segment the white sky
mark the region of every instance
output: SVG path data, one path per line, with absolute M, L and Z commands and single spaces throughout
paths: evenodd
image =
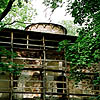
M 38 14 L 34 20 L 33 18 L 33 22 L 50 22 L 50 20 L 49 20 L 51 13 L 51 9 L 45 9 L 48 7 L 45 7 L 42 3 L 43 0 L 32 0 L 33 7 L 37 9 L 37 12 Z M 51 22 L 56 23 L 60 22 L 58 21 L 67 20 L 72 20 L 74 19 L 70 16 L 72 15 L 67 14 L 65 17 L 65 8 L 64 7 L 62 8 L 57 8 L 53 13 L 51 17 L 52 22 L 51 20 Z

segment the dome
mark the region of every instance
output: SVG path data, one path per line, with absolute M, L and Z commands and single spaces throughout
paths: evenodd
M 66 28 L 65 28 L 62 26 L 57 24 L 49 23 L 34 23 L 30 25 L 25 28 L 26 31 L 33 31 L 46 33 L 59 34 L 67 34 L 67 32 Z

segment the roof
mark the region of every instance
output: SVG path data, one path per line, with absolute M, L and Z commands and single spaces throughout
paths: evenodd
M 34 25 L 53 25 L 57 27 L 59 27 L 66 32 L 64 33 L 67 34 L 67 29 L 61 25 L 53 23 L 46 23 L 42 22 L 44 23 L 40 22 L 42 23 L 32 23 L 32 24 L 27 26 L 25 29 L 25 30 Z
M 30 31 L 23 30 L 15 29 L 7 28 L 6 28 L 2 29 L 2 31 L 0 33 L 2 32 L 3 33 L 4 32 L 5 34 L 5 32 L 9 34 L 10 33 L 12 32 L 17 35 L 19 34 L 23 36 L 23 38 L 25 34 L 26 36 L 28 34 L 32 36 L 33 37 L 37 37 L 35 38 L 45 36 L 47 39 L 58 40 L 60 41 L 65 39 L 70 40 L 73 42 L 75 42 L 75 41 L 77 38 L 77 36 L 72 36 L 64 34 L 53 34 L 49 33 L 47 34 L 42 32 Z

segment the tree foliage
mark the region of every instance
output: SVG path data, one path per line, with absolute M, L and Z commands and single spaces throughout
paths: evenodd
M 29 23 L 30 21 L 30 24 L 33 18 L 37 13 L 36 14 L 36 9 L 34 9 L 31 3 L 32 2 L 24 3 L 26 2 L 21 2 L 21 4 L 19 8 L 18 5 L 18 1 L 15 1 L 12 7 L 12 8 L 7 15 L 3 20 L 4 25 L 6 25 L 6 27 L 18 29 L 23 29 L 21 28 L 25 29 L 26 25 L 26 23 Z
M 75 25 L 73 21 L 69 20 L 63 20 L 59 23 L 62 24 L 67 30 L 67 34 L 70 35 L 74 35 L 75 36 L 76 35 L 77 37 L 78 33 L 77 32 L 78 26 Z
M 9 0 L 4 0 L 0 1 L 0 14 L 3 12 L 7 5 Z
M 11 51 L 4 48 L 5 47 L 0 47 L 0 71 L 5 72 L 9 72 L 15 74 L 20 74 L 21 70 L 23 69 L 23 65 L 20 65 L 15 63 L 10 59 L 15 59 L 13 58 L 17 57 L 17 54 L 12 52 Z
M 16 0 L 8 0 L 10 1 L 7 0 L 2 1 L 4 2 L 0 1 L 2 5 L 0 7 L 1 10 L 0 15 L 0 21 L 7 15 L 11 8 L 13 4 L 13 2 Z M 4 7 L 3 8 L 3 6 L 4 6 Z
M 68 12 L 70 12 L 72 16 L 73 17 L 75 18 L 74 21 L 75 24 L 78 24 L 82 26 L 78 31 L 79 36 L 78 37 L 74 44 L 70 44 L 70 41 L 65 40 L 60 42 L 59 45 L 59 50 L 65 49 L 66 52 L 65 55 L 67 61 L 71 62 L 71 68 L 70 70 L 71 74 L 71 78 L 77 80 L 75 81 L 80 81 L 80 80 L 85 78 L 85 76 L 81 74 L 76 74 L 76 72 L 81 73 L 79 72 L 83 72 L 83 69 L 88 69 L 92 67 L 93 68 L 94 68 L 93 72 L 95 73 L 99 73 L 100 75 L 100 68 L 99 70 L 100 62 L 100 0 L 74 0 L 74 2 L 73 2 L 70 0 L 69 1 L 68 5 L 65 6 L 68 8 L 66 8 Z M 60 2 L 60 0 L 56 0 L 57 3 L 55 4 L 56 3 L 52 0 L 47 0 L 46 5 L 54 9 L 58 7 L 58 5 Z M 94 81 L 98 83 L 100 78 L 98 77 L 96 77 Z M 97 69 L 92 65 L 97 65 L 99 64 L 98 68 Z M 65 1 L 66 0 L 62 0 L 61 3 L 63 4 Z
M 3 0 L 1 1 L 0 2 L 0 21 L 6 16 L 11 9 L 14 2 L 17 1 L 18 1 L 18 4 L 17 4 L 20 8 L 21 6 L 23 1 L 25 1 L 27 4 L 29 0 Z
M 100 0 L 86 0 L 88 1 L 84 0 L 76 0 L 72 3 L 71 10 L 72 16 L 76 19 L 74 20 L 76 24 L 77 23 L 78 23 L 82 25 L 85 21 L 86 24 L 90 22 L 91 24 L 91 20 L 92 21 L 96 22 L 94 21 L 99 20 L 100 22 Z
M 26 23 L 27 23 L 31 22 L 33 17 L 37 14 L 36 11 L 37 10 L 33 8 L 33 5 L 32 5 L 30 0 L 4 0 L 5 3 L 4 3 L 1 1 L 0 0 L 1 5 L 0 6 L 0 26 L 3 27 L 5 26 L 10 28 L 14 28 L 18 29 L 19 28 L 21 29 L 26 27 Z M 12 5 L 11 3 L 10 1 L 12 1 Z M 7 11 L 4 10 L 8 9 L 7 10 Z M 3 5 L 5 6 L 1 6 L 2 5 Z M 10 2 L 10 6 L 9 4 Z M 9 10 L 8 8 L 9 6 Z
M 76 45 L 77 43 L 77 46 L 75 46 L 79 52 L 75 55 L 79 54 L 77 55 L 82 55 L 82 57 L 81 57 L 77 58 L 81 60 L 80 63 L 84 61 L 84 64 L 81 65 L 88 64 L 95 63 L 99 63 L 100 61 L 100 27 L 99 29 L 100 21 L 100 1 L 98 0 L 91 0 L 93 1 L 89 0 L 88 1 L 84 0 L 75 0 L 71 7 L 72 11 L 72 16 L 76 18 L 75 19 L 74 22 L 77 23 L 81 24 L 79 25 L 84 25 L 84 26 L 79 32 L 79 36 L 75 44 Z M 82 61 L 81 59 L 82 58 Z
M 44 2 L 43 3 L 47 6 L 53 9 L 53 10 L 59 7 L 62 7 L 63 1 L 64 0 L 44 0 Z

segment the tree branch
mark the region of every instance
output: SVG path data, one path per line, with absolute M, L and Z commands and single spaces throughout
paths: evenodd
M 33 24 L 31 23 L 18 21 L 13 21 L 13 22 L 5 24 L 2 26 L 11 25 L 15 23 L 19 23 L 26 24 Z
M 5 23 L 7 24 L 3 23 L 5 24 L 1 25 L 0 29 L 2 27 L 3 28 L 8 25 L 11 25 L 15 23 L 27 24 L 31 24 L 33 23 L 25 22 L 18 21 L 14 21 L 10 23 Z
M 6 8 L 0 15 L 0 21 L 7 15 L 11 8 L 13 3 L 15 0 L 10 0 Z

